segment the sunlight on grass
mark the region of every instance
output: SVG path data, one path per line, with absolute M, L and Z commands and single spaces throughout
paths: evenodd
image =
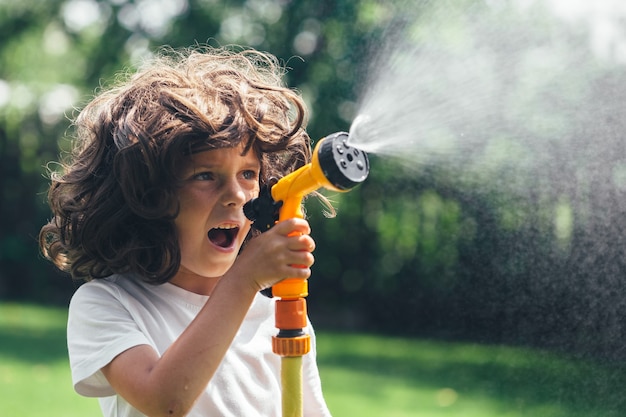
M 318 336 L 318 360 L 326 398 L 334 417 L 580 417 L 621 417 L 626 409 L 626 395 L 621 392 L 626 383 L 626 367 L 620 364 L 603 364 L 571 359 L 544 351 L 496 346 L 334 333 L 319 331 Z M 0 303 L 0 417 L 97 417 L 101 415 L 96 400 L 80 397 L 72 391 L 65 339 L 66 309 Z
M 0 404 L 0 415 L 10 417 L 34 416 L 57 417 L 79 417 L 100 416 L 97 400 L 82 398 L 72 391 L 71 382 L 68 366 L 63 360 L 48 364 L 40 363 L 28 364 L 16 362 L 0 365 L 0 389 L 2 393 L 2 400 Z
M 0 409 L 0 417 L 96 417 L 101 415 L 96 400 L 81 397 L 74 393 L 72 387 L 65 340 L 65 330 L 66 312 L 62 309 L 12 304 L 0 304 L 0 390 L 1 394 Z

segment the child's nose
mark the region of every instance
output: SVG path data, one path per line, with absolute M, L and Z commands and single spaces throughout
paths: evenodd
M 226 206 L 236 206 L 243 205 L 247 200 L 247 195 L 244 189 L 241 185 L 237 180 L 233 179 L 228 181 L 224 184 L 222 196 L 222 203 Z

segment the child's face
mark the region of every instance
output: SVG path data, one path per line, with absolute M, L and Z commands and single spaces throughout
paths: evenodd
M 179 192 L 180 211 L 175 221 L 178 233 L 181 252 L 181 265 L 195 274 L 208 277 L 220 277 L 231 267 L 250 228 L 250 222 L 243 213 L 243 204 L 259 194 L 259 183 L 260 162 L 252 150 L 242 157 L 242 147 L 211 150 L 193 154 L 183 172 L 184 184 Z

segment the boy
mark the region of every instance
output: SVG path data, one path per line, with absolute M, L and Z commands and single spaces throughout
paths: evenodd
M 68 345 L 75 389 L 82 395 L 99 397 L 104 416 L 280 416 L 280 358 L 271 352 L 271 336 L 275 334 L 273 301 L 258 293 L 286 277 L 309 278 L 315 245 L 306 219 L 293 219 L 281 222 L 264 234 L 254 237 L 242 208 L 271 178 L 285 175 L 310 161 L 311 148 L 305 128 L 305 108 L 301 98 L 281 83 L 282 70 L 274 57 L 252 50 L 236 52 L 208 49 L 163 53 L 121 85 L 101 93 L 81 111 L 76 121 L 75 149 L 62 174 L 53 174 L 48 199 L 55 217 L 40 231 L 42 253 L 75 279 L 87 281 L 71 299 L 68 324 Z M 309 326 L 313 350 L 303 358 L 304 415 L 329 416 L 321 390 L 314 349 L 314 334 Z

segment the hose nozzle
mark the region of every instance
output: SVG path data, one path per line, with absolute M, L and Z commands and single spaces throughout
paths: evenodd
M 301 209 L 302 198 L 308 194 L 320 188 L 324 188 L 340 192 L 346 192 L 365 180 L 369 173 L 369 160 L 366 153 L 348 143 L 349 134 L 345 132 L 338 132 L 327 136 L 319 141 L 314 150 L 311 163 L 304 166 L 282 178 L 267 190 L 262 190 L 259 197 L 246 203 L 244 207 L 244 212 L 247 217 L 254 222 L 253 226 L 259 230 L 266 231 L 278 220 L 295 217 L 303 217 Z
M 258 197 L 247 202 L 244 206 L 244 213 L 253 222 L 253 226 L 264 233 L 277 222 L 297 217 L 302 218 L 302 199 L 308 194 L 320 188 L 325 188 L 340 192 L 346 192 L 365 180 L 369 173 L 369 160 L 365 152 L 348 144 L 349 133 L 338 132 L 321 139 L 314 149 L 311 163 L 303 166 L 274 183 L 262 188 Z M 273 338 L 273 352 L 283 357 L 300 357 L 310 351 L 310 336 L 304 333 L 303 329 L 306 325 L 306 302 L 304 298 L 308 295 L 308 284 L 306 279 L 296 278 L 287 278 L 262 292 L 266 295 L 280 298 L 276 303 L 276 327 L 280 330 L 277 336 Z

